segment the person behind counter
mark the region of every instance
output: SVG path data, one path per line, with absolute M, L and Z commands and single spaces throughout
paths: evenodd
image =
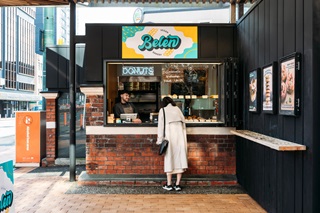
M 129 100 L 130 99 L 129 92 L 125 90 L 122 90 L 119 92 L 120 96 L 120 102 L 115 104 L 114 108 L 113 109 L 114 114 L 115 118 L 120 118 L 120 114 L 126 114 L 135 113 L 139 113 L 134 105 L 135 104 L 130 103 Z M 141 120 L 138 118 L 132 121 L 134 123 L 141 123 Z
M 164 97 L 162 102 L 163 108 L 161 108 L 159 112 L 158 127 L 158 133 L 157 144 L 160 145 L 163 138 L 164 118 L 163 110 L 165 112 L 165 116 L 166 120 L 165 127 L 165 137 L 169 140 L 169 144 L 164 157 L 164 171 L 167 175 L 167 183 L 163 187 L 163 189 L 170 191 L 174 189 L 177 191 L 181 191 L 180 182 L 182 177 L 182 173 L 188 168 L 187 155 L 187 141 L 185 119 L 179 107 L 177 107 L 175 102 L 169 97 Z M 174 174 L 178 175 L 176 181 L 174 185 L 172 183 L 172 175 Z

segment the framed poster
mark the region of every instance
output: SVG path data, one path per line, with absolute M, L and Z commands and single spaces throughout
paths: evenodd
M 276 112 L 277 104 L 276 93 L 277 95 L 277 62 L 273 62 L 273 63 L 267 65 L 263 67 L 262 68 L 262 110 L 264 113 L 268 113 L 273 114 Z
M 260 70 L 259 68 L 250 72 L 249 73 L 249 110 L 250 112 L 259 113 L 259 109 L 260 91 Z
M 279 70 L 280 68 L 279 77 L 280 81 L 279 88 L 279 114 L 285 115 L 296 116 L 300 114 L 300 89 L 301 57 L 301 53 L 294 53 L 279 59 Z

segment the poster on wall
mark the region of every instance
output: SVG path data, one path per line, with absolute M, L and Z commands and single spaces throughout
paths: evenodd
M 0 163 L 0 212 L 15 212 L 14 205 L 14 189 L 13 164 L 13 160 L 2 163 Z
M 290 115 L 294 116 L 300 114 L 300 82 L 299 84 L 300 77 L 301 53 L 294 53 L 280 59 L 280 82 L 279 89 L 280 87 L 279 104 L 279 114 L 286 115 Z
M 251 112 L 258 113 L 259 111 L 259 92 L 260 92 L 259 88 L 260 84 L 259 79 L 259 69 L 257 69 L 250 72 L 249 73 L 249 111 Z
M 271 114 L 275 113 L 276 106 L 277 102 L 275 100 L 277 88 L 276 78 L 277 76 L 276 71 L 277 67 L 277 63 L 273 61 L 273 63 L 267 65 L 262 68 L 262 94 L 263 92 L 262 99 L 262 109 L 264 113 L 271 113 Z
M 194 59 L 198 58 L 198 30 L 196 26 L 122 26 L 122 59 L 127 59 Z

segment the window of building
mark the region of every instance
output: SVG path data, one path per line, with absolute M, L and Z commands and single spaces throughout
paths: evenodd
M 58 132 L 58 158 L 69 158 L 69 150 L 70 132 L 69 134 L 70 126 L 70 106 L 69 93 L 63 93 L 58 100 L 58 128 L 57 126 Z M 85 96 L 81 93 L 77 93 L 76 96 L 76 142 L 77 140 L 76 147 L 76 158 L 85 158 L 85 147 L 86 135 L 84 123 L 84 112 Z

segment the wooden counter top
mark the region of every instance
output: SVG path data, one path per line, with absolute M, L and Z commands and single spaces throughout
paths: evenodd
M 288 141 L 279 139 L 261 134 L 247 130 L 231 130 L 231 134 L 232 133 L 238 136 L 260 144 L 279 151 L 301 151 L 306 150 L 306 146 L 295 143 Z
M 144 126 L 138 127 L 140 126 L 135 126 L 125 127 L 127 126 L 119 127 L 115 127 L 93 126 L 86 126 L 86 134 L 89 135 L 102 135 L 106 134 L 111 135 L 136 135 L 157 134 L 157 128 L 156 126 L 152 127 L 152 126 L 148 127 Z M 190 135 L 233 135 L 229 132 L 232 130 L 235 130 L 235 128 L 231 127 L 187 127 L 187 134 Z

